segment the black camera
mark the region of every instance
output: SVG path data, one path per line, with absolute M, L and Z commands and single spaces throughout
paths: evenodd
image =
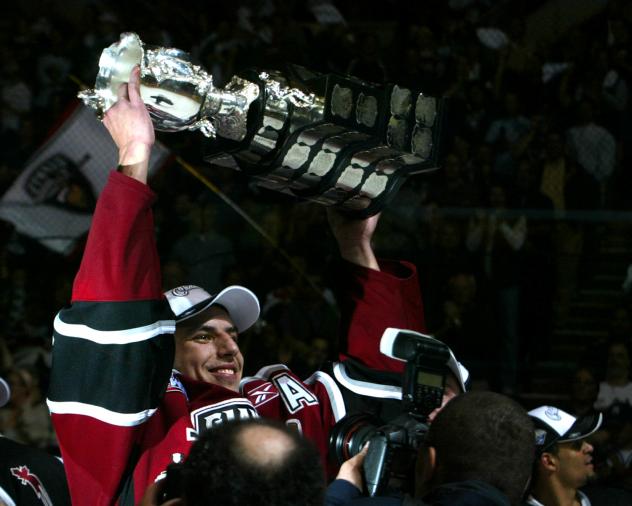
M 366 443 L 370 443 L 363 465 L 364 477 L 368 493 L 372 497 L 383 493 L 388 485 L 396 482 L 409 483 L 417 452 L 424 440 L 428 429 L 427 418 L 437 407 L 441 406 L 450 355 L 448 346 L 430 336 L 411 331 L 389 328 L 382 335 L 380 351 L 387 356 L 406 362 L 402 383 L 401 413 L 385 424 L 372 415 L 365 413 L 348 414 L 335 425 L 330 434 L 330 451 L 340 464 L 358 453 Z

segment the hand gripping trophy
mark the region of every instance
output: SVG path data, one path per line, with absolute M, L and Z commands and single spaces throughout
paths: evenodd
M 157 130 L 171 132 L 197 129 L 212 141 L 205 157 L 209 163 L 238 169 L 253 178 L 259 186 L 325 205 L 335 206 L 357 217 L 366 217 L 377 213 L 385 207 L 408 176 L 437 169 L 446 100 L 428 96 L 419 91 L 395 85 L 379 85 L 365 82 L 350 76 L 314 73 L 302 67 L 292 66 L 289 72 L 251 70 L 233 78 L 222 88 L 215 87 L 211 75 L 192 62 L 188 54 L 178 49 L 146 46 L 135 33 L 123 33 L 120 40 L 102 51 L 94 89 L 79 92 L 79 97 L 101 115 L 116 102 L 118 86 L 127 81 L 132 67 L 139 64 L 141 71 L 141 95 Z

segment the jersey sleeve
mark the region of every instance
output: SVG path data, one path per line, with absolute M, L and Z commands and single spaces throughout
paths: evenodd
M 404 261 L 380 261 L 380 271 L 362 267 L 343 260 L 339 264 L 336 274 L 336 292 L 341 311 L 341 319 L 339 359 L 343 361 L 350 357 L 357 359 L 368 367 L 380 371 L 403 372 L 405 363 L 382 355 L 379 350 L 380 339 L 384 330 L 389 327 L 425 332 L 424 309 L 415 265 Z
M 47 402 L 52 415 L 66 469 L 73 505 L 90 505 L 113 504 L 120 493 L 123 482 L 133 466 L 135 444 L 146 422 L 156 409 L 168 383 L 173 362 L 175 321 L 162 294 L 151 207 L 155 197 L 148 187 L 120 173 L 112 172 L 99 198 L 81 264 L 73 286 L 72 304 L 59 312 L 55 319 L 52 370 Z

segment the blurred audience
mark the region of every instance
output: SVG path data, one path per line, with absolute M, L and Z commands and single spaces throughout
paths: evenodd
M 535 6 L 513 0 L 499 6 L 487 0 L 438 2 L 332 2 L 342 17 L 324 22 L 311 3 L 247 0 L 238 6 L 221 1 L 204 10 L 190 2 L 159 2 L 152 7 L 97 0 L 59 9 L 53 1 L 32 10 L 21 4 L 1 18 L 0 83 L 0 192 L 6 191 L 75 98 L 79 83 L 93 83 L 101 51 L 127 30 L 137 31 L 146 43 L 185 49 L 212 74 L 217 86 L 249 68 L 281 68 L 292 62 L 317 71 L 349 73 L 370 81 L 398 83 L 451 99 L 440 171 L 408 180 L 384 213 L 377 250 L 383 256 L 401 255 L 418 264 L 429 331 L 449 344 L 472 372 L 472 383 L 528 398 L 531 378 L 538 373 L 537 362 L 573 345 L 590 368 L 577 368 L 571 389 L 561 391 L 575 417 L 632 401 L 627 344 L 632 343 L 629 297 L 597 300 L 600 337 L 582 339 L 590 315 L 575 306 L 581 292 L 609 262 L 597 257 L 606 240 L 629 237 L 628 223 L 596 232 L 606 218 L 593 210 L 631 210 L 629 193 L 632 134 L 631 105 L 632 53 L 629 49 L 632 9 L 625 0 L 609 0 L 589 18 L 567 28 L 541 26 Z M 263 363 L 288 361 L 295 370 L 311 371 L 335 350 L 337 309 L 330 294 L 331 238 L 313 233 L 325 213 L 318 205 L 300 205 L 254 187 L 237 171 L 213 167 L 213 178 L 299 266 L 303 275 L 227 206 L 210 213 L 204 190 L 174 166 L 160 174 L 155 182 L 170 187 L 172 197 L 156 203 L 156 222 L 167 287 L 189 282 L 212 286 L 245 277 L 257 280 L 256 292 L 267 299 L 264 324 L 242 340 Z M 40 391 L 46 387 L 52 314 L 67 297 L 79 256 L 60 257 L 47 252 L 8 223 L 0 221 L 0 310 L 6 319 L 2 335 L 2 371 L 16 384 L 17 400 L 0 412 L 1 427 L 42 448 L 55 448 L 54 438 L 46 431 Z M 197 135 L 170 135 L 163 139 L 176 154 L 194 162 L 208 147 Z M 478 29 L 495 28 L 495 40 L 482 40 Z M 294 256 L 308 250 L 304 263 Z

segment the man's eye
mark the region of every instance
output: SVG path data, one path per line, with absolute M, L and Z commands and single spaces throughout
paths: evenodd
M 212 340 L 212 336 L 207 334 L 204 334 L 196 336 L 196 339 L 202 341 L 207 341 Z

